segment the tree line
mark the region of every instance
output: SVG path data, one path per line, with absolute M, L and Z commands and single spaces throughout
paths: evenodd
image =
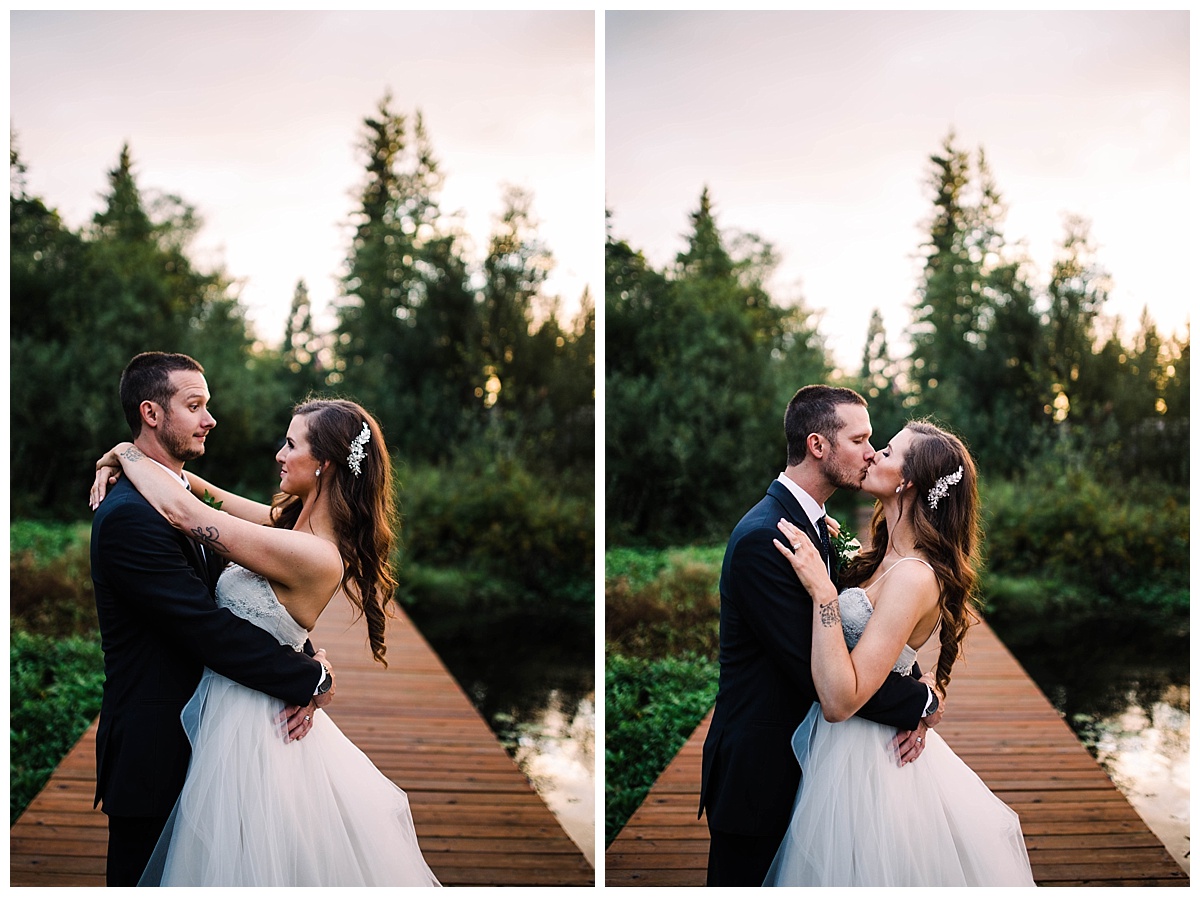
M 252 334 L 229 273 L 193 262 L 189 247 L 202 223 L 194 208 L 177 196 L 141 189 L 129 144 L 123 147 L 109 177 L 102 210 L 78 230 L 66 225 L 57 211 L 27 189 L 26 162 L 10 147 L 11 455 L 12 516 L 83 517 L 90 468 L 101 451 L 129 435 L 116 396 L 121 369 L 134 354 L 151 349 L 185 352 L 205 365 L 219 428 L 206 456 L 194 466 L 225 484 L 265 498 L 275 473 L 272 459 L 295 403 L 310 394 L 354 397 L 377 416 L 397 461 L 410 466 L 509 458 L 541 478 L 578 481 L 580 493 L 590 495 L 594 440 L 595 311 L 586 291 L 574 320 L 562 321 L 559 300 L 544 289 L 553 256 L 539 238 L 530 194 L 508 187 L 483 260 L 468 258 L 459 229 L 438 203 L 443 176 L 420 113 L 410 116 L 394 111 L 389 93 L 363 121 L 358 143 L 364 170 L 352 215 L 354 228 L 332 330 L 316 329 L 306 283 L 297 281 L 282 347 L 265 346 Z
M 1046 462 L 1088 468 L 1107 484 L 1148 482 L 1186 488 L 1189 472 L 1190 335 L 1164 337 L 1145 311 L 1133 336 L 1124 335 L 1122 321 L 1103 315 L 1113 278 L 1101 263 L 1086 220 L 1070 215 L 1048 279 L 1039 283 L 1022 251 L 1004 238 L 1005 205 L 982 148 L 972 154 L 957 147 L 952 133 L 930 157 L 926 181 L 932 204 L 921 249 L 925 263 L 912 304 L 908 354 L 892 355 L 879 308 L 871 316 L 859 370 L 837 373 L 811 313 L 802 306 L 784 308 L 764 287 L 776 258 L 770 245 L 752 235 L 721 233 L 707 188 L 701 194 L 684 251 L 659 271 L 637 250 L 609 234 L 606 240 L 605 327 L 606 500 L 609 542 L 663 543 L 721 538 L 786 462 L 781 420 L 788 397 L 805 382 L 836 382 L 859 390 L 870 402 L 873 428 L 885 439 L 914 417 L 933 417 L 963 436 L 987 479 L 1018 479 Z

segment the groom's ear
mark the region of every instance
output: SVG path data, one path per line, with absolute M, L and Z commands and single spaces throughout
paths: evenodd
M 139 412 L 144 426 L 155 428 L 161 423 L 163 415 L 162 408 L 155 402 L 148 400 L 143 400 L 139 406 Z
M 810 433 L 806 438 L 806 445 L 809 451 L 815 458 L 820 459 L 823 457 L 824 449 L 824 443 L 822 437 L 816 433 Z

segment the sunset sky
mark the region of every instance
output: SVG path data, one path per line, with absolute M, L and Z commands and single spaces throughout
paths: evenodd
M 442 211 L 461 211 L 479 261 L 507 183 L 530 189 L 540 234 L 558 261 L 547 290 L 561 296 L 565 310 L 575 309 L 585 285 L 599 297 L 603 230 L 595 124 L 595 20 L 592 11 L 574 12 L 11 12 L 10 17 L 10 122 L 28 172 L 28 187 L 78 228 L 97 212 L 123 143 L 128 141 L 140 187 L 180 195 L 207 222 L 197 241 L 197 259 L 222 262 L 229 274 L 244 281 L 241 296 L 262 337 L 278 343 L 297 279 L 304 278 L 316 308 L 329 307 L 349 245 L 348 222 L 365 163 L 357 151 L 362 123 L 390 88 L 396 113 L 421 112 L 445 177 Z
M 1004 232 L 1010 243 L 1024 240 L 1039 283 L 1045 283 L 1067 212 L 1090 218 L 1100 260 L 1113 277 L 1108 311 L 1135 325 L 1145 304 L 1162 331 L 1183 330 L 1191 301 L 1189 219 L 1189 13 L 1177 12 L 945 12 L 609 12 L 606 17 L 605 194 L 614 233 L 661 266 L 679 252 L 703 186 L 708 185 L 719 227 L 752 232 L 774 245 L 783 259 L 772 284 L 774 297 L 789 304 L 799 298 L 822 315 L 822 330 L 841 365 L 858 366 L 872 308 L 881 308 L 893 349 L 904 341 L 919 268 L 915 260 L 930 207 L 928 159 L 953 129 L 959 149 L 983 149 L 1009 211 Z

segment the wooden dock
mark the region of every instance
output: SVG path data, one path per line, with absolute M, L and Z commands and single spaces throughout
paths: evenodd
M 326 651 L 337 672 L 337 693 L 328 713 L 384 774 L 408 793 L 423 855 L 443 885 L 451 886 L 592 885 L 595 877 L 591 864 L 563 830 L 425 640 L 401 611 L 389 623 L 387 635 L 389 670 L 371 661 L 363 622 L 354 623 L 348 603 L 337 599 L 327 608 L 311 641 Z M 107 818 L 92 806 L 95 783 L 95 727 L 94 723 L 10 831 L 10 886 L 104 886 Z
M 1135 811 L 993 632 L 984 623 L 970 630 L 965 659 L 958 662 L 949 691 L 946 715 L 938 730 L 951 747 L 1020 818 L 1036 882 L 1042 886 L 1189 886 L 1189 877 Z M 611 886 L 704 886 L 709 841 L 706 820 L 697 818 L 702 748 L 711 713 L 665 770 L 637 812 L 605 852 L 605 882 Z M 936 655 L 927 647 L 919 657 L 923 668 L 932 668 Z

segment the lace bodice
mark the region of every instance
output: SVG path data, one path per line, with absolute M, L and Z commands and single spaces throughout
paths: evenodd
M 280 604 L 267 580 L 258 574 L 231 562 L 220 576 L 216 589 L 216 601 L 219 606 L 228 608 L 235 614 L 272 634 L 282 644 L 301 650 L 308 637 L 307 631 L 289 615 L 286 609 Z
M 859 587 L 851 587 L 841 592 L 838 599 L 842 621 L 844 636 L 848 646 L 852 650 L 856 646 L 864 631 L 873 611 L 873 607 L 864 590 Z M 894 671 L 907 675 L 911 672 L 917 656 L 917 650 L 906 644 L 893 667 Z

